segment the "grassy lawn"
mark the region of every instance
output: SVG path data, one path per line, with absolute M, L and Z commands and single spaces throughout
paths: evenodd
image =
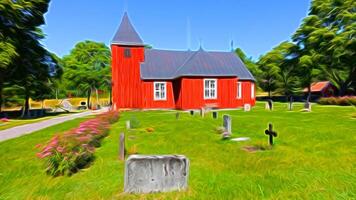
M 22 125 L 29 124 L 46 120 L 57 117 L 64 116 L 76 113 L 79 113 L 77 112 L 73 112 L 69 113 L 59 113 L 47 114 L 47 116 L 31 119 L 9 119 L 9 121 L 7 122 L 0 122 L 0 131 L 3 130 L 18 126 Z
M 295 105 L 295 111 L 286 111 L 286 104 L 276 104 L 273 112 L 264 110 L 264 104 L 260 103 L 251 112 L 235 111 L 219 111 L 219 120 L 213 120 L 210 113 L 203 119 L 198 116 L 191 117 L 188 113 L 182 114 L 179 120 L 175 120 L 175 112 L 169 111 L 123 112 L 119 122 L 113 125 L 110 136 L 104 139 L 102 147 L 97 149 L 95 161 L 92 166 L 70 177 L 62 177 L 52 178 L 44 173 L 43 163 L 35 157 L 35 145 L 46 141 L 56 132 L 65 130 L 75 126 L 83 119 L 78 119 L 48 128 L 32 134 L 0 143 L 0 199 L 156 199 L 177 199 L 181 198 L 192 199 L 356 199 L 356 128 L 355 107 L 313 106 L 313 112 L 309 113 L 300 112 L 301 104 Z M 130 152 L 135 147 L 139 154 L 184 154 L 190 159 L 189 189 L 184 192 L 175 192 L 159 194 L 137 195 L 123 194 L 123 162 L 118 160 L 118 149 L 119 133 L 125 130 L 125 120 L 137 118 L 141 127 L 127 132 L 127 147 Z M 221 125 L 223 113 L 232 115 L 234 137 L 251 137 L 250 141 L 240 142 L 222 141 L 214 129 Z M 242 150 L 243 146 L 267 144 L 268 138 L 264 133 L 268 122 L 272 122 L 278 134 L 273 150 L 251 153 Z M 152 134 L 145 131 L 148 127 L 156 129 Z

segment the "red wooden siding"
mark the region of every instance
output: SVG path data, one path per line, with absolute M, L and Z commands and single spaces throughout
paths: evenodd
M 114 45 L 111 46 L 112 52 L 112 72 L 113 88 L 112 86 L 114 108 L 142 108 L 142 86 L 140 76 L 140 64 L 144 59 L 144 47 L 129 47 Z M 128 47 L 131 51 L 131 57 L 128 58 L 124 57 L 124 49 Z
M 216 99 L 204 99 L 204 78 L 182 78 L 182 82 L 180 96 L 179 100 L 177 102 L 177 108 L 184 109 L 195 109 L 200 108 L 208 104 L 216 104 L 220 108 L 232 108 L 241 107 L 245 104 L 255 105 L 255 98 L 251 98 L 251 82 L 247 81 L 242 81 L 242 98 L 240 99 L 237 98 L 237 78 L 217 78 L 217 87 L 218 93 Z
M 173 88 L 172 83 L 171 81 L 166 81 L 166 100 L 154 100 L 154 81 L 143 81 L 142 83 L 143 91 L 142 89 L 143 99 L 143 108 L 158 108 L 156 109 L 163 108 L 167 108 L 174 109 L 175 107 L 173 92 Z M 163 81 L 158 81 L 161 82 L 165 82 Z

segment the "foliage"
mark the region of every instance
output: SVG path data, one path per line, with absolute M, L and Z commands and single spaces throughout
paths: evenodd
M 342 97 L 328 97 L 320 98 L 318 101 L 319 104 L 324 105 L 336 105 L 347 106 L 352 105 L 356 106 L 356 96 L 344 96 Z
M 39 27 L 44 24 L 44 14 L 48 11 L 49 0 L 27 1 L 10 1 L 6 0 L 0 2 L 0 51 L 0 105 L 2 105 L 2 92 L 6 84 L 17 87 L 21 90 L 17 90 L 25 98 L 24 114 L 29 114 L 29 98 L 38 99 L 42 99 L 46 98 L 50 87 L 49 83 L 51 79 L 59 77 L 58 66 L 52 55 L 41 45 L 40 40 L 44 38 L 44 35 Z
M 340 96 L 356 92 L 356 53 L 355 55 L 356 47 L 356 2 L 353 0 L 312 0 L 308 15 L 293 35 L 290 42 L 283 42 L 260 58 L 258 62 L 259 69 L 263 72 L 259 78 L 261 88 L 270 93 L 273 91 L 289 96 L 302 88 L 307 87 L 309 91 L 308 101 L 310 97 L 310 89 L 312 82 L 322 80 L 329 80 L 337 87 Z
M 236 50 L 235 48 L 235 52 L 243 62 L 251 73 L 256 77 L 254 78 L 259 77 L 259 76 L 262 72 L 258 67 L 258 65 L 253 61 L 251 57 L 249 59 L 246 55 L 241 48 L 237 48 Z
M 99 147 L 102 139 L 108 135 L 110 125 L 118 120 L 118 113 L 112 111 L 99 115 L 95 119 L 91 119 L 81 123 L 78 128 L 72 129 L 62 134 L 57 134 L 47 143 L 37 155 L 40 159 L 45 159 L 47 167 L 46 172 L 52 176 L 65 175 L 70 175 L 87 166 L 94 158 L 95 147 Z
M 327 78 L 337 87 L 341 96 L 348 90 L 355 91 L 356 71 L 356 40 L 355 36 L 356 32 L 356 2 L 353 0 L 315 0 L 312 1 L 309 13 L 299 28 L 293 36 L 293 40 L 299 48 L 293 52 L 297 55 L 302 70 L 301 74 L 304 78 L 304 83 L 310 84 L 312 78 Z
M 73 48 L 68 56 L 64 56 L 63 60 L 64 68 L 64 80 L 67 89 L 82 91 L 81 95 L 87 95 L 87 105 L 90 106 L 90 97 L 93 90 L 97 90 L 100 88 L 111 89 L 111 81 L 110 54 L 111 56 L 110 49 L 103 43 L 99 43 L 91 41 L 80 42 L 75 45 L 74 50 Z

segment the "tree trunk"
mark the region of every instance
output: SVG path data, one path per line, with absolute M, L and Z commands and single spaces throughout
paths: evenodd
M 90 100 L 91 92 L 91 88 L 89 88 L 88 91 L 87 96 L 88 94 L 87 99 L 87 108 L 90 109 Z
M 311 94 L 311 84 L 309 84 L 308 87 L 308 91 L 307 102 L 309 103 L 310 102 Z
M 99 103 L 98 90 L 95 86 L 96 98 L 96 108 L 97 106 L 96 110 L 98 107 Z
M 30 117 L 30 113 L 29 106 L 30 108 L 29 100 L 29 96 L 27 93 L 25 96 L 25 103 L 22 114 L 21 118 L 25 118 L 24 117 L 28 118 Z
M 268 93 L 269 99 L 271 99 L 271 90 L 269 88 Z
M 3 86 L 1 82 L 0 85 L 0 114 L 2 111 L 3 97 L 2 96 Z

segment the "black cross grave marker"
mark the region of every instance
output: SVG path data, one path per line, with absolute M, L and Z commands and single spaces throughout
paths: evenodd
M 270 122 L 269 124 L 269 126 L 268 130 L 265 130 L 265 134 L 268 135 L 269 135 L 269 143 L 272 147 L 273 143 L 273 137 L 277 137 L 277 132 L 273 131 L 273 126 Z

